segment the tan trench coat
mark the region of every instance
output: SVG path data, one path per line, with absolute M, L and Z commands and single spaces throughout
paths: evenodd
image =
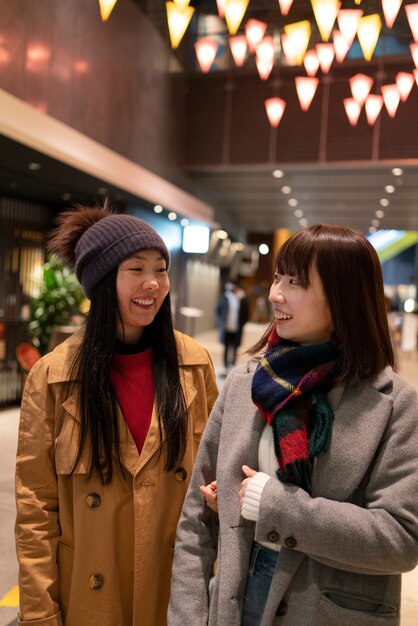
M 177 524 L 201 436 L 218 391 L 212 364 L 207 351 L 189 337 L 176 332 L 181 364 L 181 381 L 189 414 L 189 427 L 186 453 L 179 467 L 167 473 L 163 468 L 164 454 L 160 455 L 158 425 L 154 408 L 151 424 L 141 456 L 120 412 L 119 414 L 123 476 L 119 471 L 110 485 L 102 486 L 95 474 L 87 481 L 88 454 L 84 454 L 73 475 L 69 476 L 77 446 L 80 417 L 75 394 L 65 398 L 72 355 L 80 340 L 79 334 L 74 335 L 37 363 L 29 374 L 22 403 L 17 461 L 16 489 L 17 497 L 16 543 L 19 562 L 20 607 L 19 624 L 45 626 L 165 626 L 174 542 Z

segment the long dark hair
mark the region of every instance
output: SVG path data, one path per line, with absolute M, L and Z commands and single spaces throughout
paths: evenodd
M 334 327 L 332 338 L 342 349 L 342 367 L 340 379 L 346 382 L 354 382 L 376 374 L 387 365 L 394 366 L 394 355 L 388 325 L 384 296 L 383 280 L 378 254 L 363 234 L 343 226 L 322 224 L 308 227 L 299 231 L 282 245 L 277 255 L 276 266 L 278 273 L 297 276 L 303 287 L 309 287 L 309 270 L 315 262 L 330 309 Z M 261 338 L 248 352 L 253 355 L 265 349 L 270 334 L 275 322 L 273 321 Z
M 90 448 L 88 478 L 96 470 L 103 484 L 111 483 L 115 464 L 121 469 L 120 444 L 120 435 L 118 427 L 116 395 L 110 382 L 109 369 L 117 338 L 117 321 L 119 313 L 116 289 L 117 267 L 99 282 L 92 294 L 90 310 L 87 316 L 83 338 L 73 363 L 71 377 L 78 389 L 81 424 L 78 452 L 72 469 L 74 471 L 86 446 Z M 180 381 L 179 358 L 172 322 L 170 299 L 168 294 L 154 320 L 147 330 L 150 336 L 153 353 L 153 366 L 155 395 L 161 443 L 164 431 L 166 435 L 165 458 L 165 468 L 168 472 L 179 463 L 185 452 L 188 419 L 186 405 Z

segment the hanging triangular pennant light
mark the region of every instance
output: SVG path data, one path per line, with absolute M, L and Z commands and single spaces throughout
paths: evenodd
M 319 30 L 323 41 L 328 41 L 340 7 L 340 3 L 339 0 L 311 0 L 312 7 Z
M 102 21 L 106 21 L 109 17 L 117 1 L 118 0 L 99 0 L 99 3 L 100 13 Z
M 365 107 L 367 120 L 370 126 L 374 124 L 380 112 L 383 105 L 383 97 L 380 95 L 369 95 L 365 102 Z
M 396 84 L 391 84 L 389 85 L 385 85 L 380 88 L 382 92 L 385 105 L 388 113 L 390 117 L 394 118 L 400 101 L 400 95 Z
M 256 56 L 255 60 L 256 64 L 257 70 L 261 79 L 263 80 L 267 80 L 270 75 L 273 68 L 274 62 L 271 58 L 271 60 L 267 59 L 262 59 Z
M 409 95 L 411 90 L 414 83 L 414 77 L 412 73 L 402 72 L 398 72 L 395 78 L 398 89 L 400 96 L 401 101 L 404 102 L 406 101 Z
M 249 0 L 226 0 L 225 7 L 225 19 L 230 35 L 235 35 L 240 25 L 249 4 Z
M 282 118 L 284 111 L 286 107 L 286 102 L 282 99 L 277 97 L 265 99 L 265 105 L 266 111 L 270 124 L 274 127 L 278 126 Z
M 323 44 L 316 44 L 316 50 L 319 62 L 321 69 L 324 74 L 328 73 L 334 58 L 335 53 L 334 44 L 327 44 L 321 43 Z
M 247 49 L 247 39 L 245 35 L 238 36 L 234 36 L 229 38 L 229 44 L 232 56 L 237 67 L 241 67 L 244 63 L 246 55 Z
M 345 98 L 343 101 L 346 113 L 350 123 L 352 126 L 356 126 L 361 112 L 361 107 L 357 101 L 353 98 Z
M 307 111 L 309 108 L 316 92 L 319 82 L 318 78 L 310 77 L 296 77 L 295 81 L 297 93 L 299 99 L 300 105 L 303 111 Z
M 284 30 L 287 38 L 288 44 L 291 48 L 293 57 L 296 65 L 301 65 L 308 46 L 311 33 L 311 26 L 309 20 L 306 20 L 290 24 L 284 26 Z
M 391 29 L 393 25 L 398 14 L 400 8 L 402 4 L 402 0 L 382 0 L 382 5 L 386 26 Z
M 198 40 L 194 44 L 198 61 L 202 72 L 207 73 L 210 69 L 216 56 L 218 48 L 218 44 L 212 39 L 208 37 Z
M 189 6 L 190 2 L 190 0 L 173 0 L 175 4 L 181 8 L 185 8 L 185 7 Z
M 319 62 L 318 57 L 315 50 L 311 50 L 307 51 L 304 57 L 303 62 L 307 73 L 309 77 L 315 76 L 318 70 L 319 66 Z
M 382 25 L 381 19 L 379 14 L 373 14 L 360 18 L 357 34 L 364 57 L 366 61 L 370 61 L 373 55 L 378 39 Z
M 349 79 L 350 88 L 354 99 L 359 103 L 360 107 L 364 104 L 369 94 L 374 81 L 371 77 L 363 74 L 357 74 Z
M 348 43 L 344 36 L 337 29 L 333 33 L 333 41 L 335 52 L 335 57 L 338 63 L 342 63 L 346 56 L 349 49 Z
M 337 20 L 339 28 L 341 33 L 347 41 L 349 47 L 351 46 L 357 31 L 359 21 L 363 14 L 363 11 L 359 9 L 340 9 L 337 16 Z
M 418 68 L 418 43 L 412 43 L 414 44 L 410 44 L 410 48 L 411 52 L 416 68 Z
M 181 41 L 186 31 L 195 10 L 193 7 L 187 6 L 184 8 L 179 7 L 174 2 L 168 1 L 166 3 L 167 19 L 170 38 L 172 48 L 177 48 Z
M 418 69 L 414 69 L 413 71 L 414 77 L 417 85 L 418 87 Z
M 280 6 L 280 10 L 282 15 L 285 16 L 287 15 L 293 2 L 293 0 L 278 0 L 279 6 Z
M 405 6 L 405 10 L 407 17 L 415 42 L 418 42 L 418 4 L 413 4 Z
M 267 24 L 258 20 L 254 19 L 250 19 L 246 22 L 245 29 L 246 36 L 248 43 L 248 45 L 251 51 L 254 52 L 257 46 L 262 40 L 264 35 L 267 28 Z
M 224 18 L 225 14 L 225 4 L 226 0 L 216 0 L 217 4 L 217 6 L 218 14 L 220 18 Z
M 290 66 L 296 65 L 296 51 L 294 48 L 294 42 L 290 39 L 288 37 L 284 32 L 281 36 L 281 44 L 282 48 L 287 64 Z

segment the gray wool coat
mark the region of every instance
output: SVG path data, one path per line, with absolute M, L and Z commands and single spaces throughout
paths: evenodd
M 346 388 L 335 413 L 331 449 L 317 458 L 313 474 L 313 496 L 301 489 L 272 478 L 266 483 L 261 499 L 258 523 L 242 519 L 238 494 L 243 475 L 241 468 L 244 463 L 257 470 L 259 438 L 265 424 L 251 400 L 251 384 L 254 366 L 251 361 L 247 366 L 236 368 L 228 378 L 213 410 L 202 439 L 177 532 L 168 621 L 169 626 L 239 626 L 252 541 L 277 541 L 281 548 L 261 626 L 394 626 L 399 624 L 401 573 L 413 569 L 418 561 L 418 405 L 416 392 L 388 367 L 377 376 Z M 198 486 L 214 480 L 218 481 L 219 517 L 207 508 Z M 216 557 L 218 561 L 210 602 L 208 588 Z

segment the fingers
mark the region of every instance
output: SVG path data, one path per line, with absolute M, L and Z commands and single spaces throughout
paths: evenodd
M 217 495 L 216 488 L 216 484 L 212 483 L 206 486 L 200 486 L 200 491 L 204 497 L 206 501 L 207 506 L 213 511 L 217 513 L 218 511 Z
M 246 477 L 249 478 L 253 477 L 257 472 L 257 471 L 253 469 L 246 465 L 242 465 L 242 470 Z

